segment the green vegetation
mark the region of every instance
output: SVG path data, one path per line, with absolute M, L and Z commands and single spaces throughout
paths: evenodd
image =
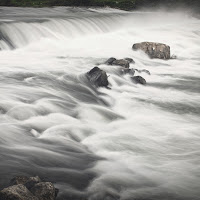
M 101 6 L 99 7 L 107 6 L 111 7 L 124 9 L 127 10 L 137 8 L 141 6 L 145 6 L 152 7 L 156 6 L 163 5 L 170 7 L 172 7 L 175 5 L 179 5 L 183 4 L 187 6 L 189 6 L 200 7 L 200 0 L 0 0 L 0 6 L 29 6 L 34 7 L 55 6 Z
M 0 6 L 31 6 L 35 7 L 52 6 L 101 6 L 99 7 L 108 6 L 118 8 L 127 9 L 125 8 L 130 8 L 130 9 L 135 7 L 135 4 L 136 0 L 1 0 L 0 2 Z

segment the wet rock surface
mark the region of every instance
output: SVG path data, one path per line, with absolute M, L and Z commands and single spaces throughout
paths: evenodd
M 120 66 L 125 68 L 129 68 L 130 64 L 129 66 L 130 62 L 128 60 L 122 59 L 117 60 L 113 61 L 112 65 L 115 65 Z
M 132 46 L 132 49 L 135 50 L 140 50 L 144 51 L 150 58 L 166 59 L 164 60 L 170 59 L 170 47 L 168 45 L 160 43 L 148 42 L 143 42 L 141 43 L 137 43 Z
M 143 77 L 139 76 L 133 76 L 135 77 L 131 77 L 131 79 L 134 83 L 139 84 L 146 85 L 146 81 Z
M 113 57 L 109 58 L 105 63 L 105 64 L 109 65 L 113 65 L 111 64 L 117 59 Z
M 90 70 L 90 71 L 86 73 L 86 76 L 91 83 L 97 87 L 107 87 L 109 83 L 108 81 L 108 77 L 105 71 L 104 71 L 97 67 L 94 67 L 94 68 Z
M 55 200 L 59 190 L 55 188 L 53 184 L 50 182 L 42 182 L 40 178 L 38 176 L 34 177 L 29 177 L 31 178 L 24 176 L 16 176 L 10 181 L 11 186 L 6 188 L 1 191 L 0 192 L 0 200 Z
M 120 66 L 124 68 L 129 68 L 130 67 L 130 63 L 134 63 L 133 64 L 135 63 L 133 59 L 131 58 L 117 59 L 113 57 L 109 58 L 105 63 L 105 64 L 110 65 L 115 65 Z

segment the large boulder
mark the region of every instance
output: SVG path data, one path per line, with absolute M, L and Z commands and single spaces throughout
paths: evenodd
M 139 84 L 146 85 L 146 81 L 143 77 L 139 76 L 134 76 L 132 77 L 131 78 L 131 79 L 134 83 Z
M 97 87 L 107 87 L 109 83 L 108 81 L 108 77 L 105 71 L 104 71 L 97 67 L 94 67 L 94 68 L 90 70 L 90 71 L 86 73 L 86 77 L 87 77 L 89 81 Z
M 150 58 L 166 59 L 170 59 L 170 47 L 168 45 L 160 43 L 148 42 L 144 42 L 140 43 L 137 43 L 132 46 L 132 49 L 135 50 L 141 50 L 145 52 Z
M 10 183 L 13 186 L 11 186 L 0 191 L 0 200 L 55 200 L 59 191 L 59 190 L 55 188 L 53 184 L 49 182 L 42 182 L 40 178 L 38 176 L 34 177 L 18 176 L 17 176 L 13 178 Z
M 2 190 L 1 192 L 0 190 L 0 200 L 40 200 L 30 192 L 24 185 L 20 184 L 17 185 L 11 186 Z

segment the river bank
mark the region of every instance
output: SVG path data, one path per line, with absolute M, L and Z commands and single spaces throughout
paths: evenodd
M 62 6 L 80 6 L 91 7 L 89 6 L 96 7 L 109 7 L 116 8 L 124 10 L 131 10 L 138 9 L 144 7 L 153 8 L 164 7 L 170 9 L 174 9 L 178 7 L 185 7 L 194 8 L 199 11 L 200 5 L 200 1 L 196 0 L 151 0 L 153 1 L 145 0 L 117 0 L 119 1 L 113 0 L 3 0 L 0 2 L 0 6 L 4 6 L 25 7 L 41 7 Z

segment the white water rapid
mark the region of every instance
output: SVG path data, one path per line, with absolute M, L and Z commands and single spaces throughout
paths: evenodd
M 45 180 L 52 181 L 60 191 L 57 200 L 200 200 L 200 42 L 200 19 L 183 11 L 179 11 L 171 13 L 162 11 L 150 12 L 128 12 L 110 9 L 92 9 L 59 7 L 51 8 L 11 8 L 1 7 L 0 12 L 0 125 L 0 189 L 8 185 L 9 180 L 16 175 L 38 175 Z M 85 73 L 97 65 L 106 61 L 110 57 L 122 58 L 129 57 L 135 59 L 135 64 L 130 64 L 133 68 L 150 70 L 151 74 L 141 74 L 147 81 L 147 86 L 135 85 L 128 76 L 120 76 L 117 71 L 118 67 L 114 66 L 98 65 L 108 73 L 111 89 L 101 88 L 96 89 L 91 86 L 85 77 Z M 176 55 L 177 59 L 164 61 L 156 59 L 152 60 L 141 51 L 132 51 L 131 47 L 135 43 L 145 41 L 167 43 L 171 48 L 171 53 Z

